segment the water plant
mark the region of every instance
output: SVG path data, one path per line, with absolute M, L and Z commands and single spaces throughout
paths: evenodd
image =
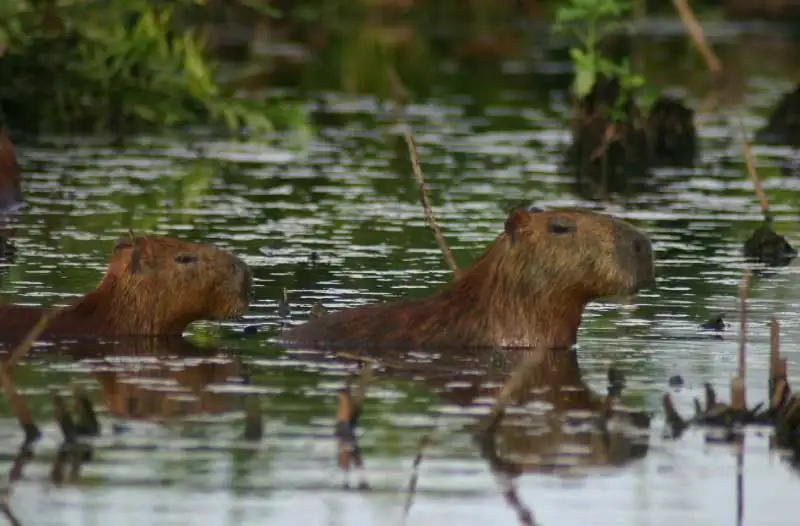
M 220 86 L 215 80 L 215 66 L 204 55 L 204 34 L 189 22 L 195 9 L 205 0 L 178 0 L 168 3 L 146 0 L 0 0 L 0 113 L 8 126 L 29 131 L 89 131 L 121 134 L 150 127 L 219 123 L 234 131 L 244 126 L 255 133 L 272 128 L 271 109 L 265 102 L 237 97 L 235 91 Z
M 564 0 L 555 12 L 554 31 L 574 36 L 580 45 L 571 47 L 569 52 L 575 71 L 572 90 L 577 99 L 589 94 L 599 76 L 614 77 L 619 81 L 621 103 L 634 90 L 645 85 L 644 76 L 634 73 L 628 59 L 614 60 L 603 54 L 600 45 L 602 38 L 621 27 L 625 18 L 632 9 L 632 2 L 628 0 Z

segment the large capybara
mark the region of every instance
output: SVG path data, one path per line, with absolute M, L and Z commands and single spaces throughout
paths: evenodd
M 226 319 L 238 316 L 250 305 L 251 274 L 247 265 L 237 257 L 212 245 L 186 242 L 166 237 L 149 236 L 137 237 L 130 236 L 117 240 L 104 278 L 96 288 L 56 314 L 42 336 L 53 338 L 92 336 L 180 336 L 189 323 L 203 319 Z M 43 314 L 42 307 L 3 305 L 0 309 L 0 338 L 21 338 L 34 326 Z
M 355 348 L 383 347 L 436 349 L 458 347 L 529 347 L 539 345 L 562 348 L 574 345 L 585 304 L 597 298 L 630 295 L 655 282 L 654 259 L 650 240 L 644 233 L 625 221 L 606 215 L 584 210 L 570 209 L 547 211 L 517 208 L 505 220 L 505 229 L 475 262 L 450 283 L 430 297 L 346 309 L 317 318 L 283 332 L 277 339 L 283 343 L 311 347 L 325 347 L 340 343 Z
M 0 212 L 22 201 L 21 193 L 20 170 L 15 154 L 13 146 L 11 142 L 4 132 L 0 129 Z

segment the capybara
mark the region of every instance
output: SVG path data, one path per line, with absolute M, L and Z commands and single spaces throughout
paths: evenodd
M 450 283 L 430 297 L 346 309 L 317 318 L 283 332 L 277 339 L 284 343 L 312 347 L 325 347 L 340 343 L 356 348 L 382 347 L 428 349 L 455 347 L 528 347 L 539 345 L 562 348 L 574 345 L 585 304 L 597 298 L 630 295 L 655 282 L 654 259 L 650 240 L 644 233 L 625 221 L 606 215 L 584 210 L 568 209 L 547 211 L 517 208 L 505 220 L 505 229 L 477 260 Z
M 12 143 L 2 130 L 0 130 L 0 210 L 6 209 L 20 202 L 21 198 L 20 169 L 17 161 Z
M 115 244 L 112 257 L 104 277 L 96 288 L 56 314 L 42 337 L 56 338 L 88 336 L 180 336 L 188 323 L 203 319 L 226 319 L 240 315 L 249 306 L 251 283 L 250 270 L 244 262 L 232 254 L 211 245 L 186 242 L 167 237 L 149 236 L 137 237 L 132 236 L 119 239 Z M 32 328 L 43 314 L 43 308 L 17 305 L 0 305 L 0 338 L 21 338 Z

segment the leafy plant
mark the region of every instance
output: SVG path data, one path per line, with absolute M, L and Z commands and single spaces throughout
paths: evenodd
M 624 97 L 633 90 L 644 85 L 645 78 L 633 72 L 627 59 L 617 62 L 603 55 L 599 48 L 601 38 L 623 25 L 623 17 L 633 8 L 630 0 L 567 0 L 557 9 L 554 26 L 555 32 L 572 34 L 583 47 L 571 47 L 570 56 L 575 68 L 575 74 L 572 89 L 577 98 L 584 97 L 589 93 L 599 76 L 615 77 L 620 81 L 621 96 Z
M 219 86 L 214 79 L 215 66 L 203 56 L 205 38 L 201 30 L 180 28 L 176 20 L 185 19 L 202 0 L 178 0 L 168 3 L 148 0 L 0 0 L 0 78 L 0 108 L 10 125 L 25 128 L 46 127 L 60 131 L 89 128 L 94 131 L 126 132 L 134 128 L 199 124 L 218 121 L 232 131 L 245 127 L 255 133 L 271 131 L 273 107 L 261 102 L 239 98 L 233 91 Z

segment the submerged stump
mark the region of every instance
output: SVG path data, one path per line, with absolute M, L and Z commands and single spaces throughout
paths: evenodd
M 572 143 L 567 155 L 568 162 L 575 172 L 579 193 L 598 194 L 605 195 L 612 192 L 629 193 L 634 185 L 633 175 L 645 176 L 649 166 L 646 121 L 630 96 L 624 98 L 617 78 L 600 76 L 591 91 L 579 101 L 574 113 L 572 125 Z
M 744 254 L 746 258 L 774 267 L 787 266 L 797 256 L 797 252 L 788 242 L 785 238 L 774 231 L 772 227 L 772 220 L 766 219 L 761 226 L 756 229 L 750 237 L 745 241 L 744 248 Z
M 694 122 L 694 112 L 677 99 L 669 96 L 660 96 L 651 106 L 647 122 L 651 152 L 651 160 L 652 166 L 668 166 L 693 167 L 697 155 L 697 134 Z
M 764 127 L 758 130 L 755 136 L 756 142 L 777 145 L 786 145 L 800 148 L 800 83 L 794 89 L 783 96 L 770 114 Z
M 650 109 L 649 115 L 645 115 L 629 93 L 625 93 L 616 77 L 599 76 L 590 93 L 577 102 L 572 124 L 572 142 L 567 153 L 567 163 L 575 175 L 578 194 L 590 197 L 605 197 L 611 193 L 633 194 L 645 190 L 650 183 L 649 170 L 657 166 L 693 166 L 697 153 L 697 139 L 693 112 L 673 97 L 660 96 Z

